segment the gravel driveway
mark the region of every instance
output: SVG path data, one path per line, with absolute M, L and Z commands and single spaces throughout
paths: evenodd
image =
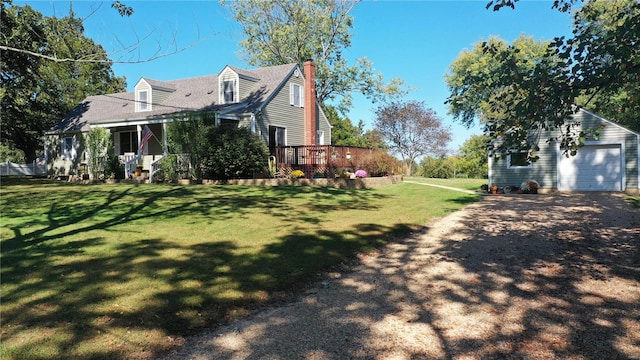
M 491 196 L 433 223 L 422 233 L 386 247 L 376 254 L 363 256 L 360 263 L 348 271 L 328 274 L 326 279 L 291 304 L 262 311 L 248 319 L 187 339 L 184 347 L 169 355 L 166 359 L 554 359 L 640 359 L 640 210 L 627 204 L 620 194 L 569 194 Z

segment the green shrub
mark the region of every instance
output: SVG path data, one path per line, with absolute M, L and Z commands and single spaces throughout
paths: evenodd
M 247 178 L 252 178 L 257 173 L 261 173 L 268 169 L 268 150 L 263 142 L 247 128 L 235 128 L 223 126 L 211 128 L 208 135 L 209 143 L 207 154 L 203 157 L 201 167 L 204 178 L 219 180 Z
M 25 155 L 24 151 L 15 148 L 10 144 L 0 143 L 0 161 L 4 162 L 9 161 L 14 163 L 23 164 L 25 163 Z

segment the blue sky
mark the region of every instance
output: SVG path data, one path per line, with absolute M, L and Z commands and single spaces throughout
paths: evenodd
M 552 0 L 521 0 L 514 11 L 507 8 L 497 12 L 485 9 L 486 0 L 452 0 L 394 1 L 366 0 L 356 6 L 352 12 L 354 19 L 352 45 L 345 53 L 351 61 L 365 56 L 372 61 L 374 68 L 388 79 L 399 77 L 414 89 L 406 98 L 423 101 L 441 117 L 444 125 L 450 127 L 453 135 L 449 148 L 454 152 L 470 135 L 482 133 L 478 125 L 468 129 L 457 123 L 447 113 L 445 101 L 449 93 L 443 78 L 449 66 L 464 49 L 469 49 L 477 42 L 494 35 L 511 42 L 521 34 L 532 36 L 538 40 L 549 40 L 556 36 L 571 35 L 571 15 L 551 9 Z M 121 1 L 134 7 L 135 12 L 130 18 L 123 18 L 110 8 L 112 2 L 76 1 L 72 3 L 76 15 L 85 19 L 85 34 L 104 47 L 115 61 L 138 61 L 178 49 L 189 48 L 176 54 L 138 64 L 116 63 L 113 68 L 117 76 L 126 76 L 129 91 L 142 76 L 158 80 L 168 80 L 193 77 L 217 73 L 227 64 L 247 68 L 251 68 L 242 60 L 238 44 L 242 37 L 241 29 L 228 10 L 215 1 Z M 367 129 L 372 128 L 374 104 L 356 95 L 353 108 L 348 115 L 355 125 L 362 118 Z M 70 1 L 14 1 L 16 5 L 29 4 L 45 15 L 65 16 L 68 12 Z M 142 43 L 130 52 L 116 52 L 124 47 Z

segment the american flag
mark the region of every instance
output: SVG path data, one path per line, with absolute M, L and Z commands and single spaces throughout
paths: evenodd
M 147 125 L 145 125 L 142 132 L 141 136 L 141 140 L 139 148 L 139 154 L 142 154 L 144 150 L 145 146 L 148 142 L 154 135 L 150 129 Z

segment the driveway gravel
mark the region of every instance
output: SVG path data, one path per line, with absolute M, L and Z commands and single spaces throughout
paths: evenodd
M 640 359 L 640 209 L 629 206 L 620 194 L 598 193 L 486 196 L 483 200 L 427 225 L 423 232 L 387 246 L 376 253 L 361 256 L 358 264 L 342 272 L 329 273 L 315 286 L 287 305 L 263 310 L 244 320 L 185 339 L 185 345 L 163 359 L 487 359 Z

